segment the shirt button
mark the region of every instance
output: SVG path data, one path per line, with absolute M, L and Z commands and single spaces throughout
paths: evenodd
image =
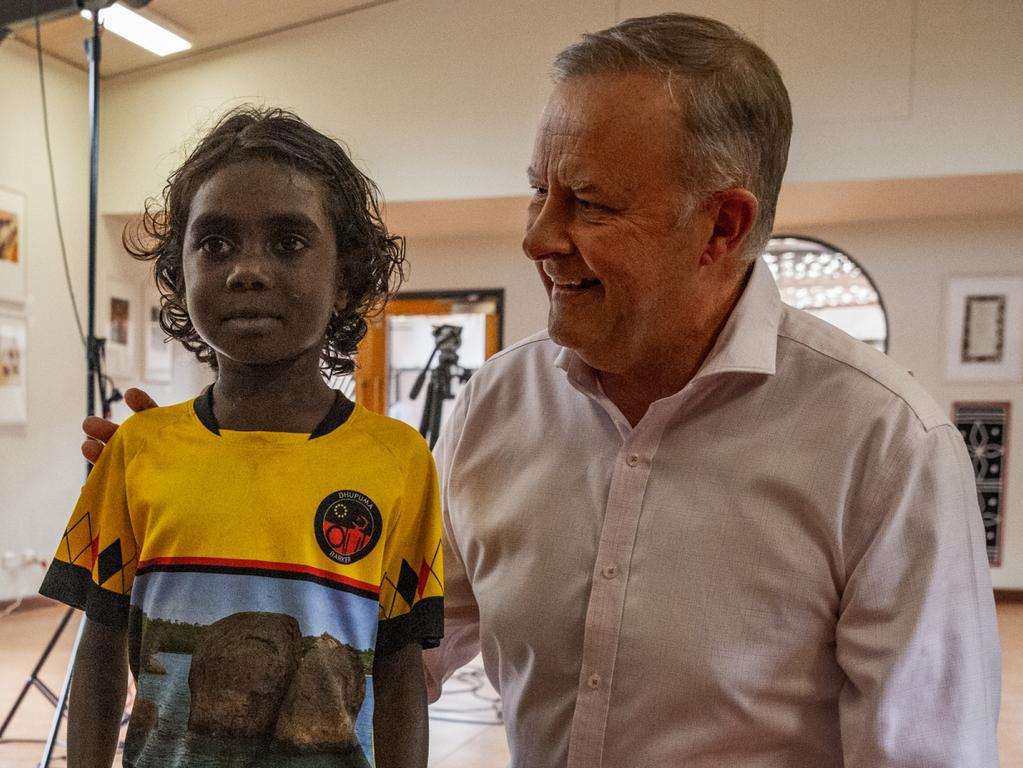
M 605 566 L 602 570 L 602 574 L 605 578 L 610 579 L 614 579 L 618 573 L 618 569 L 614 564 Z
M 587 683 L 588 687 L 595 690 L 599 687 L 601 682 L 601 678 L 599 674 L 594 673 L 588 678 Z
M 639 455 L 632 454 L 627 457 L 626 462 L 630 467 L 635 467 L 639 462 Z

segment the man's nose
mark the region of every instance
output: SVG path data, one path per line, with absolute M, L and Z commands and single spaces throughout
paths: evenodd
M 564 204 L 548 196 L 542 203 L 534 202 L 531 206 L 528 214 L 526 230 L 522 245 L 524 253 L 534 262 L 560 255 L 571 253 L 574 248 L 571 233 L 571 222 L 569 213 Z
M 227 279 L 227 286 L 232 289 L 262 289 L 270 286 L 272 279 L 272 271 L 271 256 L 259 247 L 244 247 L 237 255 L 232 264 Z

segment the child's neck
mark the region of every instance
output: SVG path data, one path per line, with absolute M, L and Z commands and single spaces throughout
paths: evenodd
M 221 364 L 217 380 L 213 387 L 214 416 L 222 429 L 246 431 L 312 432 L 327 414 L 334 403 L 336 395 L 323 380 L 317 368 L 312 371 L 305 370 L 308 366 L 281 364 L 270 366 L 241 366 Z

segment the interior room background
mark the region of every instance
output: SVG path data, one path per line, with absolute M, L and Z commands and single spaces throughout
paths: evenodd
M 957 401 L 1012 401 L 1001 565 L 991 571 L 996 588 L 1023 589 L 1023 386 L 1020 382 L 949 382 L 945 372 L 944 294 L 950 277 L 1023 275 L 1023 82 L 1019 43 L 1023 36 L 1023 4 L 1015 0 L 893 0 L 851 3 L 840 0 L 392 0 L 227 47 L 104 78 L 101 93 L 99 306 L 108 282 L 142 286 L 149 267 L 132 262 L 119 246 L 122 228 L 160 188 L 195 136 L 226 108 L 243 100 L 280 105 L 348 143 L 357 162 L 382 187 L 390 226 L 407 236 L 412 291 L 504 288 L 504 344 L 514 342 L 545 325 L 547 297 L 520 249 L 533 130 L 550 87 L 548 73 L 553 54 L 587 30 L 601 29 L 622 18 L 673 9 L 715 16 L 746 31 L 776 59 L 791 92 L 796 126 L 776 230 L 823 239 L 857 259 L 874 279 L 888 311 L 890 355 L 915 375 L 947 410 Z M 47 170 L 35 50 L 11 38 L 0 45 L 0 187 L 21 192 L 25 201 L 24 227 L 27 417 L 23 425 L 0 426 L 0 549 L 49 557 L 83 480 L 79 425 L 84 414 L 86 372 L 61 263 Z M 85 71 L 47 57 L 47 90 L 57 184 L 73 283 L 84 313 L 88 203 L 88 83 Z M 209 377 L 175 346 L 170 382 L 142 382 L 143 370 L 114 378 L 119 389 L 141 382 L 160 403 L 175 403 L 193 394 Z M 0 570 L 0 601 L 35 592 L 43 570 L 13 567 Z

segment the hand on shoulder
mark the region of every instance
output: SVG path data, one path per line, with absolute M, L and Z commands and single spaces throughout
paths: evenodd
M 86 437 L 81 446 L 82 455 L 88 462 L 95 464 L 101 454 L 104 447 L 116 431 L 119 425 L 109 420 L 96 416 L 87 416 L 83 422 L 82 427 Z M 134 413 L 157 407 L 157 403 L 143 390 L 136 388 L 129 388 L 124 395 L 125 402 Z

